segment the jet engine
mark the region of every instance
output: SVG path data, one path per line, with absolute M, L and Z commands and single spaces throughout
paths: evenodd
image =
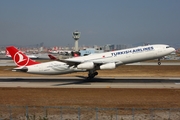
M 94 63 L 92 62 L 85 62 L 80 64 L 76 67 L 79 69 L 93 69 L 94 67 Z
M 115 69 L 116 68 L 116 64 L 114 63 L 107 63 L 102 65 L 101 64 L 100 69 Z

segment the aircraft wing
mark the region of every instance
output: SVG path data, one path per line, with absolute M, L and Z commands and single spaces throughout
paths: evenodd
M 49 58 L 52 60 L 56 60 L 58 59 L 54 56 L 50 54 L 48 54 Z
M 121 61 L 113 60 L 110 61 L 105 59 L 96 59 L 98 60 L 93 60 L 91 61 L 95 64 L 99 64 L 112 63 L 123 63 Z M 89 62 L 89 61 L 88 60 L 88 62 Z
M 80 60 L 76 60 L 66 59 L 62 59 L 58 61 L 64 62 L 71 66 L 72 65 L 77 65 L 81 63 L 88 62 L 93 62 L 95 64 L 100 64 L 100 65 L 108 63 L 115 63 L 119 65 L 124 63 L 123 62 L 115 60 L 113 61 L 114 60 L 109 61 L 105 59 L 101 59 L 89 60 L 84 61 Z
M 64 62 L 69 65 L 71 66 L 80 64 L 81 63 L 83 62 L 81 61 L 77 61 L 76 59 L 76 61 L 65 59 L 60 59 L 57 61 Z

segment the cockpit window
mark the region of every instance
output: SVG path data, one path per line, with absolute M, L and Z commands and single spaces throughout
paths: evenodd
M 166 46 L 166 48 L 170 48 L 170 46 Z

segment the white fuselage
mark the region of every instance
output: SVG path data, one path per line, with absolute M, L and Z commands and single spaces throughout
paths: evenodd
M 70 58 L 69 59 L 65 59 L 65 61 L 70 62 L 78 63 L 79 64 L 88 62 L 92 62 L 95 64 L 99 64 L 101 65 L 109 63 L 115 63 L 116 66 L 124 64 L 131 63 L 135 62 L 148 60 L 153 59 L 160 58 L 173 52 L 175 49 L 166 45 L 150 45 L 146 46 L 141 46 L 133 48 L 108 52 L 95 54 L 86 56 Z M 86 71 L 86 69 L 79 69 L 75 66 L 70 66 L 67 64 L 63 62 L 55 61 L 51 61 L 53 62 L 49 62 L 33 65 L 29 66 L 25 66 L 29 69 L 28 70 L 27 72 L 33 73 L 48 74 L 60 74 L 73 72 L 82 71 Z
M 114 62 L 118 65 L 119 64 L 125 64 L 134 62 L 143 61 L 147 60 L 154 59 L 162 57 L 171 53 L 175 50 L 174 48 L 170 47 L 167 45 L 150 45 L 146 46 L 141 46 L 133 48 L 126 49 L 114 51 L 102 53 L 85 56 L 72 58 L 67 59 L 67 61 L 78 61 L 82 63 L 82 62 L 93 61 L 95 63 L 101 63 Z
M 31 65 L 32 66 L 27 66 L 25 67 L 29 70 L 27 72 L 31 73 L 42 74 L 62 74 L 74 72 L 85 71 L 87 70 L 82 70 L 72 67 L 74 66 L 70 67 L 65 63 L 57 61 L 50 61 L 52 62 L 47 62 L 39 64 Z

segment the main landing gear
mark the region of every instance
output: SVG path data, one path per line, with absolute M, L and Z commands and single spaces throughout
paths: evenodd
M 158 65 L 161 65 L 160 58 L 158 58 Z
M 91 80 L 92 79 L 97 75 L 99 75 L 97 74 L 99 73 L 94 70 L 89 70 L 89 71 L 88 75 L 87 80 Z

